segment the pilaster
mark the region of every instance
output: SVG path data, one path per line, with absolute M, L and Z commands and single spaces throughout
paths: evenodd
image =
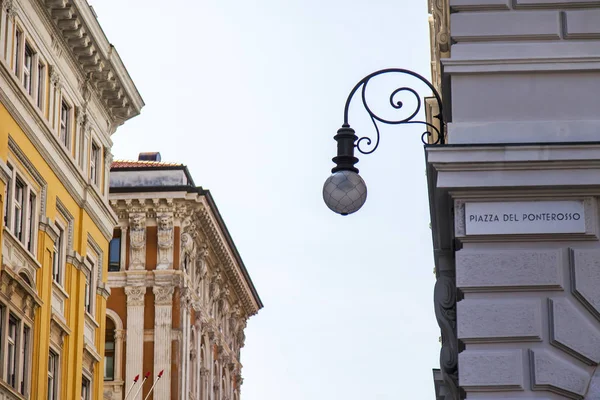
M 127 360 L 125 382 L 133 382 L 134 377 L 139 374 L 143 375 L 143 355 L 144 321 L 144 299 L 146 287 L 138 287 L 126 286 L 124 290 L 127 297 L 127 309 L 126 360 Z M 141 393 L 140 395 L 130 400 L 142 400 Z
M 158 381 L 154 390 L 154 398 L 161 399 L 166 399 L 171 397 L 171 370 L 172 316 L 172 298 L 175 287 L 169 286 L 156 286 L 152 288 L 155 296 L 154 347 L 154 371 L 159 371 L 164 370 L 163 377 Z

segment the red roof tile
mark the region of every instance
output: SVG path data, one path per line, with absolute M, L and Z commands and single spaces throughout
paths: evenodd
M 163 162 L 153 161 L 141 161 L 137 160 L 133 161 L 129 160 L 114 160 L 111 165 L 111 169 L 128 168 L 149 168 L 156 167 L 154 168 L 169 167 L 181 167 L 184 165 L 180 163 Z

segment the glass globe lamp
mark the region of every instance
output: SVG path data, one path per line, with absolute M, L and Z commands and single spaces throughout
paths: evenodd
M 330 209 L 336 213 L 343 215 L 347 215 L 356 212 L 362 207 L 366 200 L 367 194 L 367 188 L 365 183 L 358 173 L 347 170 L 342 170 L 334 173 L 326 180 L 323 189 L 323 197 L 326 204 Z

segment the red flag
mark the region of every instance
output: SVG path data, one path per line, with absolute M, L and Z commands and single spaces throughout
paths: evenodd
M 147 372 L 145 375 L 145 379 L 146 379 L 150 376 L 150 372 Z
M 164 370 L 164 369 L 160 371 L 158 375 L 159 378 L 162 377 Z
M 136 375 L 135 379 L 134 377 L 134 382 L 137 382 L 139 378 L 139 373 L 138 375 Z

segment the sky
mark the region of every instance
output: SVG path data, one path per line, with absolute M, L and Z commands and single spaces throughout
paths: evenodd
M 434 388 L 431 369 L 439 367 L 439 332 L 433 310 L 433 262 L 423 146 L 420 139 L 422 129 L 406 126 L 382 126 L 381 146 L 372 155 L 359 155 L 358 168 L 368 187 L 368 201 L 358 213 L 343 217 L 328 210 L 322 199 L 322 187 L 331 170 L 337 146 L 333 138 L 342 121 L 344 104 L 351 89 L 362 77 L 380 68 L 397 67 L 410 69 L 430 78 L 430 61 L 427 0 L 226 0 L 89 0 L 109 40 L 114 44 L 146 104 L 140 115 L 125 123 L 113 136 L 115 159 L 136 159 L 141 151 L 160 151 L 163 161 L 186 163 L 197 185 L 211 191 L 265 307 L 250 319 L 246 331 L 246 345 L 242 352 L 242 400 L 361 400 L 434 399 Z M 368 94 L 374 105 L 383 107 L 396 83 L 414 84 L 415 80 L 385 80 L 373 84 Z M 358 97 L 351 105 L 350 122 L 360 136 L 374 133 Z M 414 88 L 427 95 L 428 89 L 415 83 Z

